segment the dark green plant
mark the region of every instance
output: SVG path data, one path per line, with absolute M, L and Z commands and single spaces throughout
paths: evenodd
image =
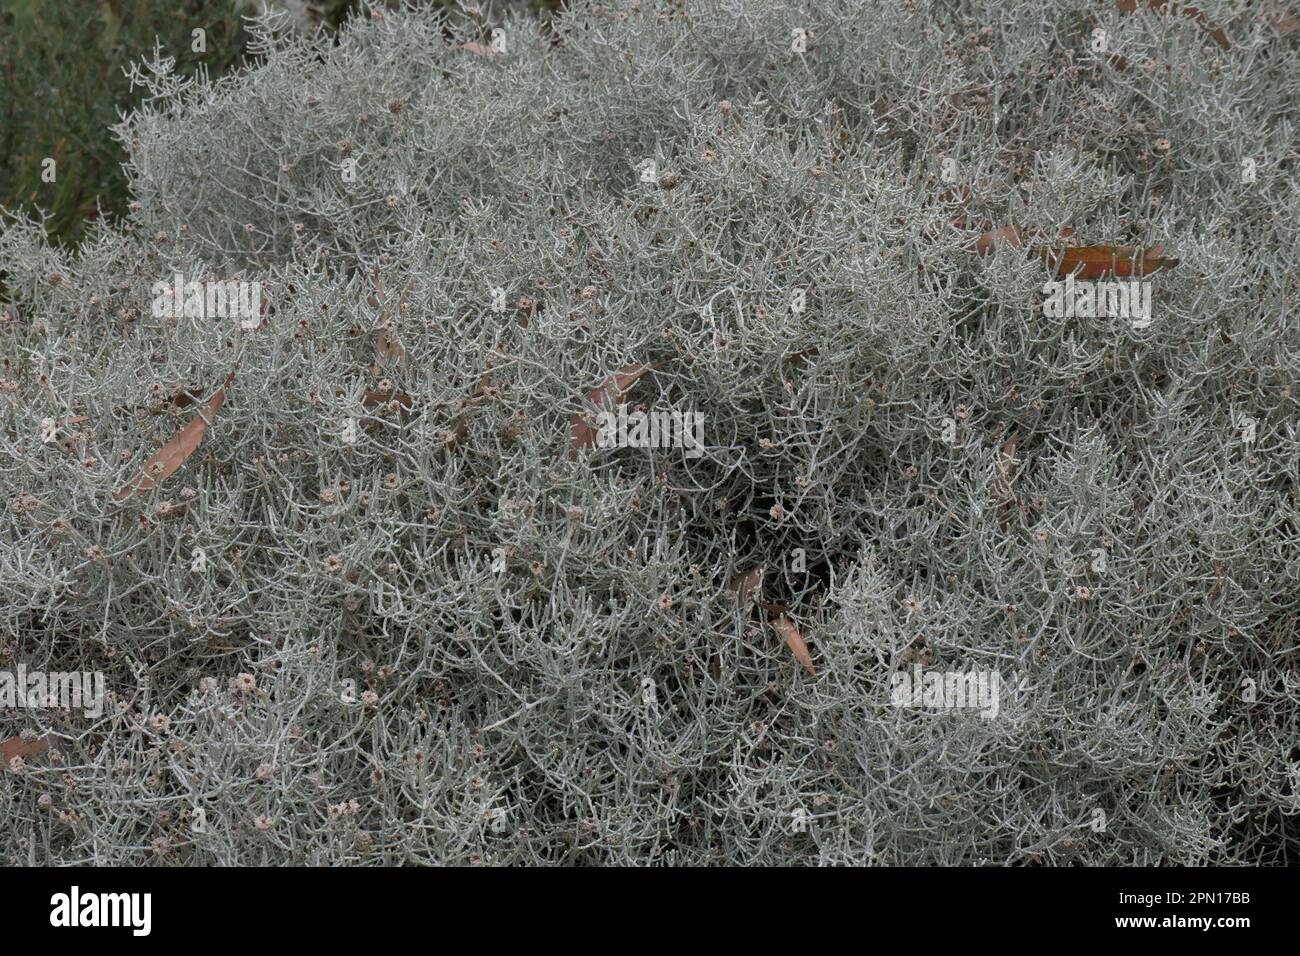
M 229 0 L 110 0 L 94 3 L 59 0 L 0 0 L 0 207 L 42 209 L 48 217 L 46 226 L 51 236 L 67 242 L 80 238 L 91 219 L 122 214 L 126 203 L 126 181 L 121 168 L 126 153 L 108 130 L 121 113 L 139 105 L 144 91 L 131 89 L 122 65 L 150 54 L 157 42 L 165 54 L 176 58 L 176 71 L 189 76 L 203 68 L 216 78 L 242 59 L 246 42 L 242 21 Z M 206 53 L 192 50 L 193 29 L 205 30 Z M 54 159 L 54 182 L 42 181 L 43 160 Z
M 204 67 L 214 79 L 227 72 L 244 58 L 247 41 L 242 15 L 256 12 L 256 4 L 243 8 L 229 0 L 0 0 L 0 207 L 42 209 L 48 216 L 47 229 L 52 237 L 64 242 L 79 240 L 89 223 L 103 215 L 121 215 L 127 201 L 126 181 L 119 166 L 126 154 L 108 130 L 120 115 L 140 105 L 141 91 L 131 89 L 121 66 L 151 53 L 156 39 L 165 54 L 176 57 L 176 72 L 187 76 Z M 314 23 L 335 31 L 358 6 L 358 0 L 324 0 L 306 7 Z M 484 10 L 511 7 L 541 12 L 558 10 L 560 0 L 523 0 L 513 3 L 484 1 Z M 206 30 L 206 53 L 192 50 L 192 31 L 199 26 Z M 49 157 L 57 163 L 54 182 L 42 180 L 43 162 Z M 442 0 L 442 8 L 455 11 L 455 0 Z

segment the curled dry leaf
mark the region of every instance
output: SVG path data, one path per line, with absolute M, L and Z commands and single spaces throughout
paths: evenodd
M 761 582 L 764 569 L 761 565 L 745 573 L 736 575 L 731 581 L 731 589 L 737 596 L 737 602 L 740 607 L 747 607 L 755 594 L 761 587 Z
M 146 464 L 141 474 L 133 482 L 118 489 L 113 496 L 114 500 L 121 501 L 137 493 L 152 489 L 172 475 L 196 449 L 204 436 L 207 428 L 224 404 L 227 389 L 236 374 L 232 371 L 223 384 L 193 419 L 162 447 Z
M 747 572 L 735 575 L 730 583 L 730 590 L 736 594 L 738 605 L 743 609 L 749 607 L 751 600 L 766 612 L 775 631 L 781 636 L 799 664 L 807 669 L 811 676 L 816 675 L 810 652 L 800 631 L 790 618 L 786 606 L 761 599 L 761 586 L 764 567 L 760 565 Z
M 817 676 L 809 649 L 797 626 L 785 614 L 780 614 L 772 622 L 772 626 L 784 640 L 797 662 L 805 668 L 813 676 Z
M 16 757 L 21 757 L 25 758 L 39 754 L 49 747 L 49 738 L 44 736 L 35 739 L 30 742 L 25 742 L 20 735 L 19 736 L 0 741 L 0 760 L 6 763 Z
M 601 385 L 587 394 L 586 399 L 599 410 L 613 410 L 624 401 L 627 393 L 639 379 L 657 367 L 653 365 L 628 365 L 611 377 Z M 594 446 L 598 429 L 589 424 L 588 417 L 582 414 L 575 414 L 571 419 L 571 447 L 569 456 L 572 461 L 577 459 L 579 449 Z

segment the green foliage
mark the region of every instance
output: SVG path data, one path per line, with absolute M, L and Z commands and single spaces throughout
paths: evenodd
M 165 54 L 176 58 L 176 72 L 190 76 L 202 67 L 215 79 L 242 61 L 247 41 L 242 16 L 257 12 L 256 2 L 243 9 L 230 0 L 96 0 L 88 17 L 85 3 L 56 0 L 0 0 L 0 203 L 0 207 L 39 209 L 48 215 L 47 227 L 52 237 L 68 243 L 83 236 L 87 223 L 102 215 L 121 216 L 128 198 L 121 164 L 126 155 L 109 131 L 120 115 L 140 105 L 141 90 L 131 90 L 121 67 L 151 53 L 157 40 Z M 359 0 L 327 0 L 302 7 L 309 12 L 308 25 L 335 30 L 358 8 Z M 538 12 L 559 9 L 558 0 L 520 0 L 516 3 L 487 0 L 481 5 L 486 12 L 524 6 Z M 191 31 L 199 26 L 207 31 L 206 53 L 193 51 Z M 57 178 L 53 183 L 41 180 L 44 159 L 56 160 Z M 455 12 L 456 0 L 441 0 L 444 9 Z
M 123 214 L 127 200 L 125 179 L 120 166 L 126 154 L 108 131 L 124 112 L 140 104 L 142 91 L 131 91 L 122 66 L 152 53 L 156 39 L 166 55 L 175 57 L 177 72 L 191 76 L 201 67 L 218 77 L 241 60 L 246 42 L 241 21 L 229 0 L 118 0 L 91 4 L 48 0 L 3 0 L 0 4 L 0 206 L 38 208 L 47 212 L 49 233 L 65 241 L 78 239 L 90 219 Z M 191 31 L 199 26 L 207 31 L 207 53 L 191 51 Z M 56 161 L 56 182 L 42 182 L 42 161 L 48 157 Z

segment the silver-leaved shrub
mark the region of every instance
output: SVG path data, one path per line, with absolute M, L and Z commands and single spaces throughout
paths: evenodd
M 38 223 L 15 214 L 0 228 L 0 481 L 0 671 L 97 672 L 107 681 L 105 712 L 0 707 L 0 741 L 34 730 L 54 743 L 0 768 L 0 863 L 1191 864 L 1296 862 L 1300 829 L 1298 409 L 1296 106 L 1300 99 L 1296 41 L 1262 13 L 1211 0 L 1199 5 L 1228 48 L 1199 20 L 1076 0 L 604 2 L 538 22 L 375 8 L 329 41 L 262 24 L 256 64 L 212 84 L 175 78 L 163 57 L 135 68 L 151 97 L 119 126 L 135 201 L 128 222 L 103 226 L 76 252 L 47 244 Z M 1014 225 L 1044 241 L 1154 247 L 1180 261 L 1153 274 L 1152 321 L 1044 315 L 1045 262 L 1011 241 L 976 254 L 981 233 Z M 589 395 L 620 370 L 646 364 L 627 405 L 703 415 L 704 455 L 673 447 L 574 447 Z M 893 674 L 995 672 L 997 711 L 897 705 Z M 186 314 L 189 282 L 259 283 L 253 316 Z M 759 567 L 762 581 L 740 606 L 734 581 Z M 784 643 L 792 629 L 807 643 L 811 670 Z M 145 479 L 160 448 L 175 471 Z

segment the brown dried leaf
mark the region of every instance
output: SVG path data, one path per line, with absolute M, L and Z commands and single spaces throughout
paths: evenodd
M 406 359 L 406 353 L 398 338 L 395 329 L 385 326 L 381 326 L 377 342 L 377 355 L 381 361 L 386 357 L 394 357 L 399 364 L 404 364 Z
M 477 56 L 490 59 L 496 56 L 496 51 L 487 45 L 471 41 L 464 43 L 454 45 L 454 49 L 460 49 Z
M 376 356 L 381 365 L 385 358 L 394 357 L 399 365 L 405 365 L 407 361 L 407 354 L 397 335 L 395 313 L 400 315 L 402 307 L 407 301 L 414 280 L 410 280 L 404 289 L 395 308 L 384 309 L 376 321 L 379 331 L 376 346 Z M 371 272 L 376 291 L 366 299 L 373 308 L 380 309 L 383 305 L 383 295 L 382 283 L 378 267 Z
M 1177 265 L 1179 260 L 1162 256 L 1163 246 L 1157 245 L 1144 251 L 1135 247 L 1105 245 L 1101 246 L 1061 247 L 1044 253 L 1044 259 L 1057 275 L 1065 276 L 1073 273 L 1077 279 L 1088 280 L 1111 276 L 1126 277 L 1146 275 L 1159 270 L 1172 268 Z
M 364 393 L 362 401 L 364 406 L 369 407 L 385 404 L 391 401 L 396 401 L 401 405 L 409 409 L 413 405 L 413 400 L 409 394 L 391 389 L 384 390 L 374 389 L 367 389 Z
M 1300 20 L 1290 10 L 1287 6 L 1277 0 L 1268 0 L 1264 5 L 1264 18 L 1275 27 L 1281 35 L 1286 35 L 1300 28 Z
M 740 607 L 744 608 L 748 606 L 752 597 L 761 587 L 761 583 L 764 570 L 763 566 L 758 566 L 746 573 L 737 575 L 731 580 L 730 588 L 737 596 L 737 602 Z
M 160 403 L 156 408 L 152 409 L 154 414 L 160 414 L 169 404 L 179 408 L 186 407 L 199 401 L 203 391 L 203 387 L 189 388 L 179 387 Z
M 1040 231 L 1032 228 L 1028 229 L 1013 225 L 982 233 L 975 242 L 975 251 L 979 254 L 984 255 L 992 251 L 996 246 L 1004 244 L 1014 248 L 1024 248 L 1031 239 L 1037 239 L 1040 235 Z M 1067 227 L 1060 230 L 1060 238 L 1070 238 L 1073 234 L 1073 230 Z
M 937 197 L 940 203 L 952 205 L 961 205 L 969 201 L 974 195 L 971 187 L 964 185 L 959 185 L 943 191 Z
M 1012 486 L 1013 470 L 1015 466 L 1015 451 L 1021 436 L 1016 431 L 1003 445 L 996 461 L 997 476 L 993 483 L 993 492 L 1000 506 L 1000 520 L 1005 530 L 1008 525 L 1011 505 L 1019 500 Z
M 781 614 L 772 621 L 772 626 L 784 640 L 797 662 L 807 669 L 810 675 L 817 676 L 807 644 L 797 627 L 786 615 Z
M 16 757 L 21 757 L 25 758 L 39 754 L 48 748 L 50 742 L 48 736 L 39 737 L 29 743 L 23 741 L 21 735 L 4 740 L 0 740 L 0 760 L 6 763 Z
M 471 397 L 460 401 L 460 410 L 446 439 L 445 445 L 448 450 L 453 448 L 468 433 L 468 422 L 475 408 L 486 399 L 488 390 L 491 386 L 491 373 L 485 373 L 480 378 Z
M 639 379 L 655 369 L 655 365 L 629 365 L 610 377 L 600 386 L 589 392 L 586 397 L 588 402 L 595 406 L 597 410 L 614 410 L 625 398 L 626 394 Z M 594 446 L 598 430 L 590 424 L 587 417 L 582 414 L 575 414 L 571 419 L 571 448 L 569 456 L 572 461 L 577 459 L 579 449 Z
M 164 445 L 146 464 L 140 476 L 131 483 L 120 488 L 113 495 L 114 500 L 121 501 L 137 493 L 152 489 L 172 475 L 197 448 L 203 437 L 209 424 L 219 412 L 225 401 L 227 389 L 235 377 L 232 370 L 223 384 L 194 418 Z
M 989 253 L 999 244 L 1007 244 L 1014 248 L 1022 248 L 1025 240 L 1025 232 L 1019 226 L 1008 226 L 982 234 L 976 241 L 975 249 L 981 255 Z
M 1019 432 L 1012 435 L 1002 447 L 998 465 L 999 473 L 1004 481 L 1010 480 L 1011 471 L 1015 461 L 1014 456 L 1019 440 Z
M 1044 248 L 1037 244 L 1037 253 L 1056 274 L 1063 276 L 1073 273 L 1078 280 L 1090 280 L 1113 275 L 1120 277 L 1143 276 L 1162 269 L 1170 269 L 1177 265 L 1179 260 L 1163 256 L 1164 246 L 1160 244 L 1144 250 L 1137 247 L 1107 245 L 1089 246 L 1060 245 Z M 1005 244 L 1015 248 L 1025 248 L 1031 240 L 1040 239 L 1041 233 L 1035 229 L 1027 229 L 1013 225 L 983 233 L 975 242 L 975 251 L 981 255 L 990 253 L 996 246 Z M 1073 229 L 1061 229 L 1060 237 L 1064 239 L 1072 237 Z

